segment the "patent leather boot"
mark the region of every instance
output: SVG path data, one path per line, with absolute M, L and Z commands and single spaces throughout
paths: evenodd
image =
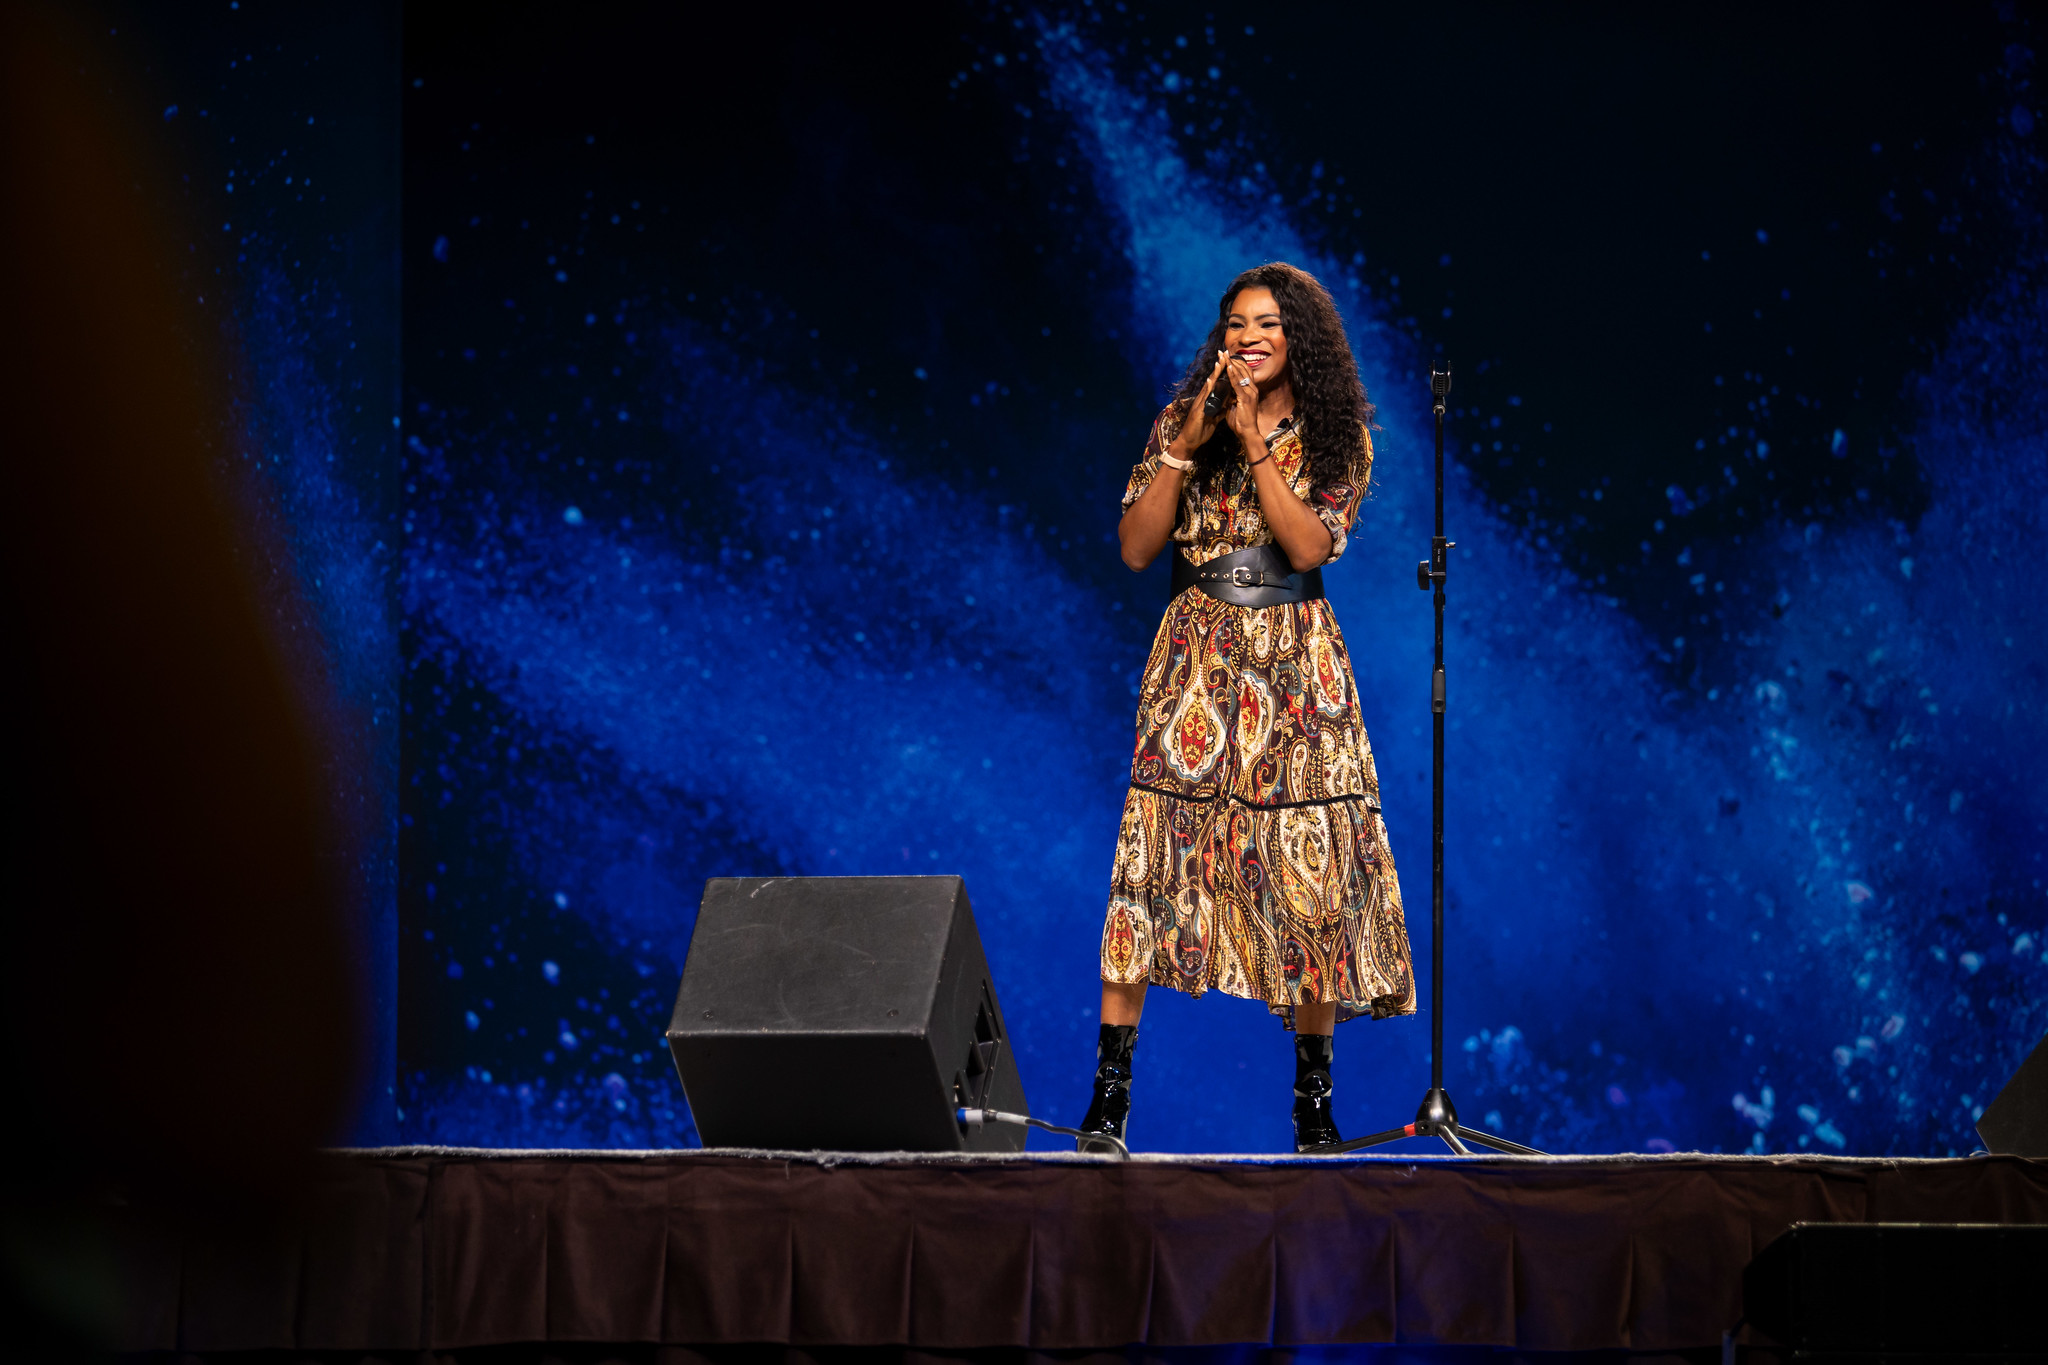
M 1109 1143 L 1092 1140 L 1097 1136 L 1123 1139 L 1129 1112 L 1133 1054 L 1138 1033 L 1138 1027 L 1102 1024 L 1100 1028 L 1098 1042 L 1098 1066 L 1094 1081 L 1092 1099 L 1080 1128 L 1084 1136 L 1077 1140 L 1077 1151 L 1110 1153 L 1115 1150 Z
M 1342 1140 L 1334 1119 L 1331 1069 L 1333 1061 L 1333 1039 L 1328 1035 L 1298 1034 L 1295 1038 L 1296 1076 L 1294 1090 L 1293 1125 L 1297 1152 Z

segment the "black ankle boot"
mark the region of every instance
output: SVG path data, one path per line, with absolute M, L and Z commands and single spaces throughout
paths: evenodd
M 1342 1140 L 1333 1115 L 1333 1085 L 1331 1074 L 1333 1059 L 1333 1040 L 1330 1036 L 1297 1033 L 1295 1037 L 1296 1076 L 1294 1090 L 1293 1122 L 1296 1152 Z
M 1085 1134 L 1123 1139 L 1130 1105 L 1133 1054 L 1138 1033 L 1138 1027 L 1102 1024 L 1099 1029 L 1098 1062 L 1091 1102 L 1079 1129 Z M 1085 1136 L 1077 1140 L 1077 1150 L 1083 1152 L 1114 1152 L 1112 1145 Z

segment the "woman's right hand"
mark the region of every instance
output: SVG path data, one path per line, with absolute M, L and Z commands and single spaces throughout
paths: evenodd
M 1169 446 L 1169 453 L 1179 459 L 1191 459 L 1194 452 L 1207 442 L 1220 423 L 1207 415 L 1207 403 L 1214 386 L 1226 377 L 1227 353 L 1219 350 L 1215 365 L 1207 381 L 1192 401 L 1179 432 Z

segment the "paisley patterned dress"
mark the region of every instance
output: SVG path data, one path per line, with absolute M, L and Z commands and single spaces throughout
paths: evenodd
M 1101 946 L 1100 976 L 1109 983 L 1159 983 L 1199 996 L 1209 988 L 1264 1001 L 1291 1029 L 1298 1002 L 1336 1003 L 1338 1019 L 1414 1014 L 1415 985 L 1400 891 L 1380 809 L 1378 783 L 1346 647 L 1327 599 L 1253 609 L 1226 604 L 1190 587 L 1169 603 L 1143 672 L 1129 791 L 1123 813 Z M 1170 546 L 1197 562 L 1272 541 L 1249 471 L 1239 464 L 1198 497 L 1188 483 Z M 1371 447 L 1350 477 L 1309 497 L 1300 431 L 1291 429 L 1270 444 L 1279 471 L 1318 514 L 1332 536 L 1331 561 L 1342 554 L 1370 471 Z M 1185 412 L 1178 403 L 1159 415 L 1123 498 L 1127 509 L 1149 486 Z

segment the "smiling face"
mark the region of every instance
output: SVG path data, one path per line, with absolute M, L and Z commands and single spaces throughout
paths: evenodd
M 1240 292 L 1231 304 L 1225 327 L 1225 345 L 1230 355 L 1245 364 L 1260 389 L 1269 388 L 1285 375 L 1287 364 L 1287 343 L 1277 302 L 1269 289 L 1249 288 Z

